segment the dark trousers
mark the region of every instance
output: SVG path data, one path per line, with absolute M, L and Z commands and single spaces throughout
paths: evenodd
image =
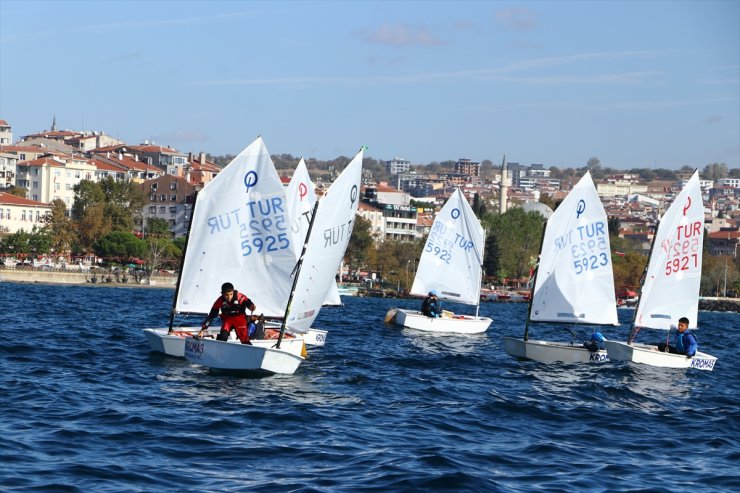
M 662 352 L 668 352 L 674 354 L 684 354 L 680 352 L 673 346 L 665 343 L 659 343 L 658 346 L 658 350 Z

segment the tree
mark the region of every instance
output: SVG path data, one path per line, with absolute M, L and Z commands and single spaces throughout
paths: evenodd
M 704 169 L 701 173 L 701 176 L 706 180 L 716 180 L 721 179 L 727 177 L 729 172 L 726 163 L 714 163 L 706 165 Z
M 499 277 L 508 277 L 521 278 L 527 276 L 540 249 L 540 242 L 544 225 L 544 219 L 542 215 L 536 212 L 526 212 L 518 206 L 507 211 L 502 215 L 490 215 L 485 218 L 487 229 L 497 240 L 500 254 Z
M 138 258 L 143 256 L 145 251 L 145 243 L 130 232 L 112 231 L 93 243 L 93 250 L 97 256 L 108 258 L 118 258 L 127 260 L 133 258 Z
M 482 218 L 486 214 L 487 210 L 485 203 L 485 201 L 481 199 L 480 195 L 476 192 L 474 195 L 473 206 L 472 204 L 472 209 L 474 213 L 478 218 Z
M 544 204 L 548 206 L 551 210 L 555 210 L 557 206 L 556 202 L 553 197 L 552 197 L 547 193 L 542 193 L 539 198 L 539 202 Z
M 27 188 L 15 186 L 11 186 L 2 190 L 3 192 L 20 197 L 26 198 L 25 197 L 27 196 L 28 190 Z
M 60 199 L 55 199 L 50 203 L 51 209 L 45 216 L 43 220 L 51 235 L 51 248 L 53 252 L 59 256 L 68 256 L 71 251 L 72 246 L 76 240 L 76 234 L 73 223 L 67 215 L 67 208 L 65 203 Z
M 171 233 L 169 224 L 167 220 L 162 218 L 155 218 L 157 217 L 148 219 L 146 227 L 146 236 L 166 237 L 170 237 Z
M 36 257 L 50 253 L 52 242 L 52 236 L 50 231 L 46 228 L 40 228 L 36 225 L 34 225 L 29 236 L 29 249 L 31 254 Z
M 105 211 L 111 222 L 110 226 L 113 231 L 133 231 L 134 227 L 134 216 L 137 211 L 140 211 L 144 203 L 144 197 L 140 187 L 132 181 L 121 181 L 115 180 L 111 176 L 97 183 L 103 192 L 105 199 Z
M 610 216 L 608 219 L 608 232 L 611 237 L 618 236 L 621 228 L 621 223 L 619 218 L 615 216 Z
M 364 263 L 368 256 L 369 250 L 373 243 L 373 239 L 371 233 L 371 222 L 360 216 L 355 216 L 355 222 L 345 254 L 345 260 L 348 265 L 348 272 L 352 273 L 354 269 L 360 268 Z
M 493 234 L 489 234 L 486 238 L 485 243 L 485 251 L 483 265 L 484 275 L 489 276 L 497 276 L 500 268 L 500 253 L 497 239 Z

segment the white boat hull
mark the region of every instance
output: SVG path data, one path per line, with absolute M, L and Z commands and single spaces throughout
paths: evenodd
M 628 344 L 624 342 L 612 341 L 606 341 L 605 344 L 611 361 L 631 361 L 635 363 L 644 364 L 651 366 L 667 368 L 678 368 L 680 369 L 691 368 L 702 370 L 712 371 L 716 362 L 717 358 L 713 356 L 697 351 L 694 357 L 688 358 L 683 355 L 658 351 L 657 346 L 644 345 L 640 344 Z
M 320 329 L 310 328 L 308 332 L 303 335 L 304 342 L 308 345 L 313 346 L 324 346 L 325 344 L 328 333 L 328 331 Z
M 444 317 L 434 318 L 425 316 L 421 312 L 411 310 L 397 309 L 395 316 L 395 323 L 402 326 L 422 331 L 442 333 L 477 334 L 485 332 L 492 322 L 491 318 L 460 315 L 453 317 Z
M 171 356 L 185 358 L 185 352 L 186 340 L 190 339 L 200 331 L 199 327 L 180 328 L 179 330 L 169 333 L 167 328 L 144 329 L 144 333 L 151 349 Z M 281 348 L 285 349 L 294 354 L 301 356 L 304 354 L 304 338 L 299 336 L 294 338 L 284 338 L 281 344 Z M 253 345 L 260 347 L 273 347 L 276 343 L 276 339 L 263 339 L 257 340 L 251 340 Z M 219 328 L 212 328 L 208 330 L 207 335 L 216 336 L 220 330 Z M 235 334 L 232 331 L 231 336 Z
M 185 358 L 192 363 L 219 370 L 277 374 L 293 374 L 305 359 L 299 354 L 295 354 L 291 343 L 286 344 L 286 340 L 282 341 L 280 349 L 272 347 L 276 341 L 253 341 L 252 345 L 241 344 L 237 341 L 220 341 L 213 339 L 207 339 L 185 338 Z M 303 344 L 302 339 L 290 341 L 298 341 Z
M 167 328 L 152 328 L 144 329 L 144 333 L 151 350 L 171 356 L 185 358 L 185 338 L 196 335 L 199 331 L 201 327 L 188 327 L 186 328 L 180 328 L 176 331 L 169 333 Z M 212 335 L 218 334 L 218 330 L 214 332 L 208 331 Z
M 510 337 L 503 337 L 504 349 L 510 355 L 522 359 L 528 359 L 544 363 L 599 363 L 609 361 L 607 351 L 601 350 L 593 352 L 583 347 L 581 347 L 564 342 L 556 342 L 530 339 L 526 341 Z

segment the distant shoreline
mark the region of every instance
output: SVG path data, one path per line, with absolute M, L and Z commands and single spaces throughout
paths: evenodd
M 89 272 L 71 271 L 48 271 L 28 270 L 0 269 L 0 282 L 14 282 L 32 284 L 51 284 L 108 287 L 137 288 L 176 288 L 177 276 L 151 276 L 150 280 L 142 284 L 136 283 L 133 277 L 128 277 L 126 282 L 121 282 L 121 277 L 117 280 L 115 276 L 105 276 L 98 273 L 93 274 Z

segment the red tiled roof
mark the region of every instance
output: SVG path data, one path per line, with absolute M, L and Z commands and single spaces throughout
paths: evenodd
M 32 200 L 3 192 L 0 192 L 0 204 L 7 205 L 34 206 L 48 206 L 48 204 L 43 203 Z
M 64 167 L 64 163 L 61 163 L 49 157 L 43 157 L 28 161 L 23 161 L 17 164 L 28 166 L 42 166 L 47 165 L 57 167 Z
M 707 234 L 710 239 L 740 239 L 740 229 L 735 231 L 719 231 Z
M 0 119 L 0 125 L 5 126 L 9 126 L 9 124 L 4 120 Z

